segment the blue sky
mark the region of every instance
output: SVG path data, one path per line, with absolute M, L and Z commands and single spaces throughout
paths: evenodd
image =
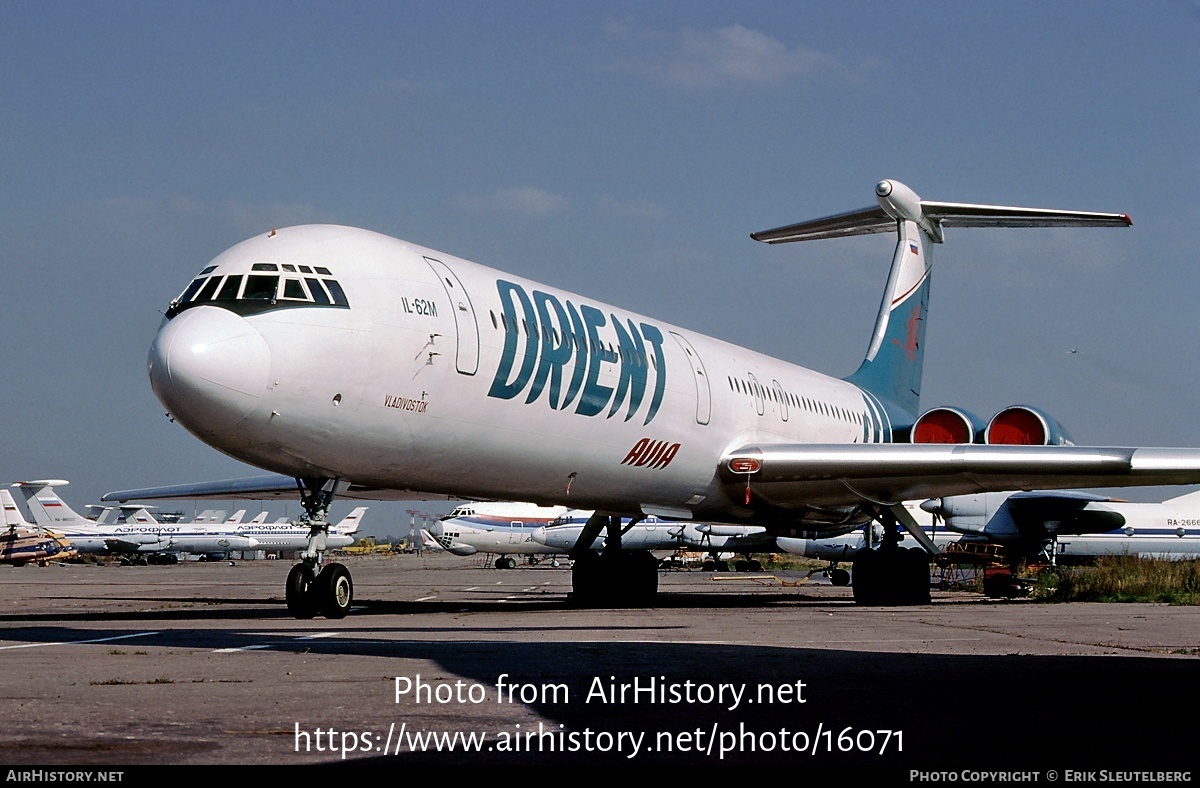
M 71 480 L 62 495 L 78 508 L 115 489 L 257 474 L 202 444 L 165 418 L 146 378 L 146 351 L 166 305 L 205 262 L 239 241 L 273 227 L 317 221 L 366 227 L 635 310 L 839 376 L 854 371 L 865 349 L 892 250 L 887 236 L 772 247 L 750 241 L 749 232 L 872 204 L 877 179 L 898 178 L 928 199 L 1126 212 L 1135 220 L 1129 230 L 955 230 L 937 253 L 927 340 L 923 405 L 956 404 L 985 417 L 1018 401 L 1047 409 L 1085 444 L 1200 446 L 1196 419 L 1198 255 L 1194 228 L 1200 218 L 1200 4 L 1186 1 L 1025 3 L 895 2 L 356 2 L 6 2 L 0 4 L 0 258 L 5 402 L 0 439 L 0 481 L 51 477 Z M 367 528 L 406 517 L 395 503 L 367 516 Z

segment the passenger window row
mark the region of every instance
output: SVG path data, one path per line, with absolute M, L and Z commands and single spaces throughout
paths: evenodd
M 814 399 L 797 395 L 790 392 L 766 387 L 754 381 L 745 381 L 728 375 L 727 379 L 732 391 L 751 396 L 758 396 L 771 401 L 806 410 L 812 413 L 842 420 L 862 426 L 866 422 L 863 413 L 855 412 Z

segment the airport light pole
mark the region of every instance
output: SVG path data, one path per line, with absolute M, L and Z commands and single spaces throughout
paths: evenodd
M 416 516 L 422 513 L 418 510 L 411 509 L 407 510 L 410 516 L 410 545 L 416 552 L 418 556 L 422 556 L 423 542 L 423 538 L 416 529 Z

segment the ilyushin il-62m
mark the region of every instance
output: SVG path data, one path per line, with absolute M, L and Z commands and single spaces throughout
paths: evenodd
M 572 571 L 575 597 L 590 602 L 650 600 L 657 591 L 656 563 L 648 553 L 621 549 L 620 519 L 647 517 L 762 526 L 774 535 L 807 538 L 844 534 L 873 520 L 884 526 L 884 546 L 855 557 L 854 593 L 863 603 L 907 603 L 929 599 L 928 562 L 922 552 L 897 546 L 899 528 L 914 529 L 901 501 L 1001 490 L 1200 483 L 1200 450 L 1075 446 L 1052 416 L 1028 406 L 1007 407 L 985 422 L 958 408 L 921 409 L 919 402 L 932 253 L 953 227 L 1126 227 L 1126 215 L 925 201 L 897 181 L 883 180 L 871 207 L 751 235 L 770 244 L 892 231 L 898 240 L 866 356 L 855 373 L 840 379 L 648 317 L 367 230 L 325 225 L 287 227 L 243 241 L 206 264 L 170 305 L 149 352 L 151 387 L 172 418 L 206 443 L 235 458 L 284 476 L 185 486 L 191 497 L 255 497 L 289 487 L 300 496 L 311 531 L 310 545 L 288 578 L 286 596 L 293 615 L 341 617 L 350 609 L 354 587 L 346 566 L 323 561 L 326 516 L 333 497 L 376 499 L 457 498 L 523 501 L 596 510 L 578 540 L 586 547 L 604 530 L 605 552 L 580 551 Z M 108 494 L 105 501 L 152 496 L 144 490 Z

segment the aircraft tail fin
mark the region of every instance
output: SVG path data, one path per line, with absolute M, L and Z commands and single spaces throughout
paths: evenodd
M 54 529 L 63 526 L 92 526 L 94 523 L 75 512 L 54 492 L 54 488 L 68 484 L 66 480 L 42 480 L 40 481 L 20 482 L 13 484 L 20 489 L 36 525 L 41 527 Z
M 115 524 L 119 516 L 119 508 L 94 504 L 88 504 L 86 508 L 93 511 L 89 518 L 96 525 L 108 525 Z
M 422 542 L 422 549 L 436 551 L 444 551 L 445 549 L 437 539 L 425 528 L 421 529 L 419 538 Z
M 845 379 L 881 401 L 894 427 L 910 426 L 918 414 L 924 343 L 929 295 L 932 247 L 944 241 L 944 227 L 1122 227 L 1132 225 L 1129 216 L 1120 214 L 924 201 L 905 185 L 893 180 L 881 180 L 874 189 L 880 205 L 751 234 L 753 239 L 772 244 L 896 231 L 898 238 L 889 277 L 866 356 L 858 370 Z
M 340 521 L 330 529 L 333 531 L 343 535 L 350 535 L 357 532 L 361 524 L 362 518 L 368 508 L 364 506 L 355 508 Z
M 25 520 L 23 515 L 19 509 L 11 493 L 5 489 L 0 489 L 0 507 L 3 511 L 3 515 L 4 519 L 3 524 L 5 528 L 29 527 L 33 524 Z
M 150 507 L 139 505 L 122 505 L 120 508 L 124 515 L 124 522 L 127 524 L 132 524 L 140 526 L 155 525 L 159 523 L 153 516 L 150 511 Z

